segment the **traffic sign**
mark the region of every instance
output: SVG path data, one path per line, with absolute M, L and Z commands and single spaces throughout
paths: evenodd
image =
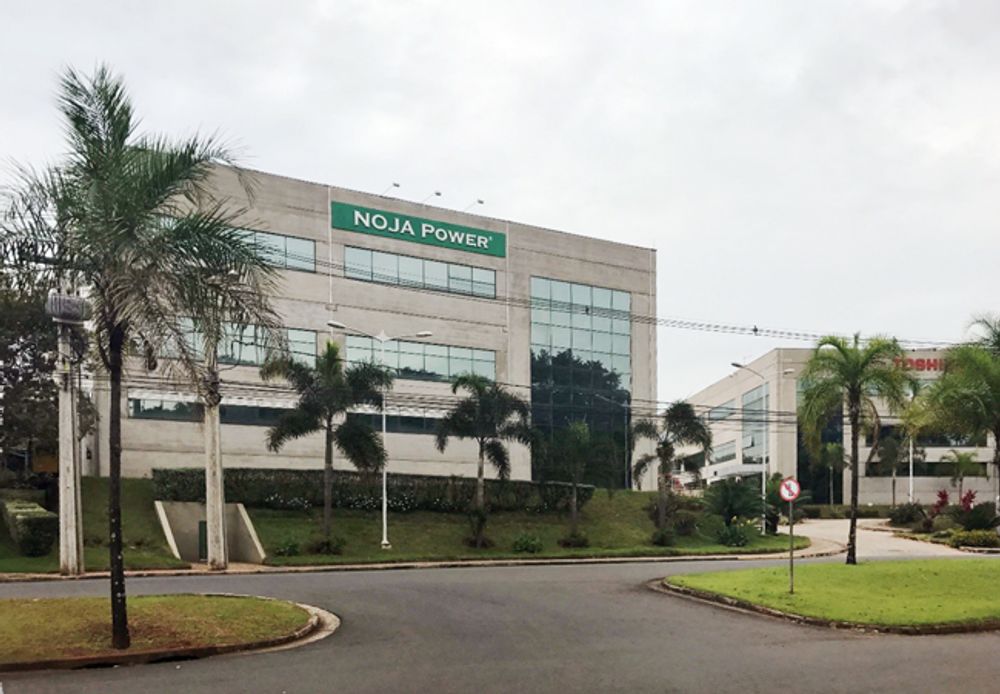
M 797 480 L 791 477 L 789 477 L 782 480 L 779 491 L 779 495 L 783 501 L 791 502 L 798 498 L 801 492 L 801 487 Z

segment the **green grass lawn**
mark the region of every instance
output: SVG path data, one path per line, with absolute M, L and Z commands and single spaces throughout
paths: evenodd
M 795 568 L 795 595 L 788 595 L 788 566 L 772 568 L 692 574 L 667 578 L 667 584 L 693 588 L 804 616 L 874 625 L 899 626 L 963 623 L 1000 619 L 1000 601 L 996 596 L 996 587 L 1000 581 L 1000 562 L 988 559 L 937 559 L 888 562 L 868 562 L 853 566 L 839 564 L 804 564 Z
M 154 509 L 151 480 L 143 479 L 122 479 L 122 487 L 124 556 L 127 569 L 184 568 L 190 565 L 174 558 L 168 549 Z M 109 566 L 107 507 L 107 478 L 82 478 L 82 499 L 85 551 L 85 565 L 88 570 L 106 570 Z M 58 539 L 49 555 L 41 557 L 24 557 L 20 555 L 1 519 L 0 520 L 0 572 L 50 572 L 59 570 Z
M 251 509 L 250 514 L 268 556 L 268 562 L 276 565 L 435 560 L 562 557 L 671 556 L 686 554 L 745 553 L 779 551 L 787 548 L 788 536 L 761 538 L 755 535 L 748 547 L 725 547 L 704 536 L 678 537 L 674 547 L 656 547 L 649 542 L 654 527 L 644 509 L 654 497 L 647 493 L 618 491 L 611 495 L 599 490 L 582 510 L 580 529 L 590 539 L 590 548 L 564 550 L 556 541 L 568 533 L 568 515 L 519 512 L 496 513 L 491 515 L 486 534 L 494 543 L 493 548 L 478 550 L 467 547 L 463 541 L 471 534 L 466 515 L 423 512 L 389 515 L 389 533 L 393 549 L 381 551 L 381 517 L 379 513 L 334 509 L 334 534 L 348 541 L 342 555 L 313 555 L 277 556 L 275 550 L 294 542 L 304 551 L 305 545 L 320 532 L 322 511 L 316 508 L 306 512 Z M 541 554 L 515 554 L 512 549 L 515 538 L 524 531 L 538 536 L 544 545 Z M 796 538 L 797 547 L 808 547 L 808 539 Z
M 132 645 L 128 652 L 156 651 L 171 648 L 235 645 L 284 636 L 295 632 L 308 622 L 309 614 L 292 603 L 248 597 L 173 595 L 129 598 L 128 605 Z M 110 602 L 104 598 L 0 599 L 0 664 L 70 657 L 122 654 L 110 644 Z

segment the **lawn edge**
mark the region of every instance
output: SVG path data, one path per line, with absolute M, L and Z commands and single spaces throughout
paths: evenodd
M 114 655 L 96 655 L 0 663 L 0 673 L 43 670 L 74 669 L 93 667 L 146 664 L 174 660 L 190 660 L 219 655 L 263 651 L 279 648 L 290 648 L 310 642 L 317 631 L 326 628 L 322 638 L 331 634 L 340 626 L 340 620 L 336 615 L 311 605 L 264 596 L 227 593 L 179 593 L 170 596 L 196 596 L 250 598 L 289 603 L 302 609 L 309 615 L 306 623 L 293 632 L 265 639 L 221 646 L 203 646 L 130 652 Z
M 883 625 L 868 623 L 826 619 L 791 613 L 744 600 L 709 591 L 671 584 L 668 577 L 648 582 L 647 586 L 654 591 L 733 611 L 760 616 L 764 616 L 803 625 L 839 630 L 849 630 L 863 633 L 924 636 L 1000 631 L 1000 618 L 991 620 L 975 622 L 955 622 L 924 625 Z
M 127 578 L 139 578 L 187 576 L 218 576 L 340 572 L 410 570 L 421 569 L 487 568 L 498 567 L 582 565 L 669 562 L 724 561 L 748 561 L 772 559 L 787 556 L 787 550 L 771 552 L 738 554 L 637 556 L 625 557 L 594 557 L 534 559 L 479 559 L 436 561 L 407 561 L 374 563 L 294 565 L 281 566 L 269 565 L 250 565 L 246 568 L 211 571 L 200 569 L 135 570 L 126 572 Z M 107 579 L 109 574 L 105 571 L 89 573 L 77 576 L 65 576 L 53 573 L 31 574 L 10 573 L 0 574 L 0 583 Z M 812 546 L 796 551 L 796 558 L 819 558 L 833 556 L 843 553 L 847 548 L 843 544 L 824 540 L 821 544 L 833 546 L 827 549 L 813 550 Z

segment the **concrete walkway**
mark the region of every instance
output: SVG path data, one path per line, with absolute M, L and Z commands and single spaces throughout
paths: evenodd
M 886 521 L 879 519 L 859 519 L 857 532 L 858 558 L 925 557 L 940 557 L 971 556 L 960 551 L 944 545 L 901 538 L 883 530 L 875 530 L 874 527 L 884 525 Z M 831 519 L 829 520 L 807 520 L 796 527 L 796 533 L 817 540 L 833 541 L 846 545 L 850 521 L 846 519 Z

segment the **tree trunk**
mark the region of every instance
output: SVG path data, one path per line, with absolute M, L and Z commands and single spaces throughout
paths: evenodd
M 834 504 L 834 475 L 835 471 L 832 465 L 829 469 L 829 494 L 828 505 L 832 507 Z
M 112 624 L 112 646 L 117 649 L 127 649 L 131 644 L 128 624 L 123 554 L 121 502 L 121 465 L 122 461 L 121 418 L 122 353 L 124 342 L 124 334 L 120 328 L 114 328 L 111 333 L 109 343 L 110 408 L 109 417 L 109 491 L 108 506 L 109 532 L 109 554 Z
M 578 486 L 577 481 L 575 477 L 572 483 L 571 506 L 571 535 L 573 536 L 577 535 L 578 531 Z
M 851 469 L 850 513 L 849 530 L 846 564 L 854 566 L 857 562 L 856 537 L 859 482 L 859 432 L 860 410 L 858 404 L 852 404 L 849 409 L 851 432 L 851 457 L 850 461 Z
M 658 488 L 657 519 L 657 528 L 662 530 L 666 525 L 667 480 L 668 481 L 667 475 L 665 470 L 661 468 L 658 472 L 657 478 Z
M 327 421 L 326 429 L 324 467 L 323 486 L 323 536 L 329 542 L 331 538 L 332 520 L 332 495 L 333 473 L 333 440 L 332 421 Z
M 484 464 L 485 454 L 483 442 L 480 441 L 477 470 L 477 478 L 475 502 L 476 511 L 478 516 L 477 521 L 475 543 L 477 549 L 482 548 L 484 539 L 485 517 L 486 513 L 485 508 L 485 495 Z
M 1000 426 L 993 431 L 994 439 L 994 458 L 996 491 L 995 500 L 995 513 L 1000 516 Z
M 204 402 L 203 420 L 205 443 L 206 520 L 207 540 L 207 559 L 209 568 L 213 570 L 225 570 L 228 566 L 228 548 L 225 517 L 225 503 L 224 480 L 221 445 L 221 435 L 220 408 L 221 396 L 215 350 L 210 347 L 208 357 L 208 372 Z
M 892 502 L 891 504 L 894 509 L 896 506 L 896 492 L 897 478 L 896 465 L 897 464 L 893 463 L 892 472 L 891 494 L 892 498 Z

